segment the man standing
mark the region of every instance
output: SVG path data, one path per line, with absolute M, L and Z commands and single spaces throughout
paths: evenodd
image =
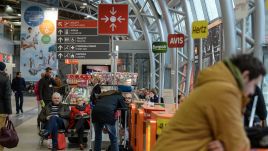
M 5 72 L 6 65 L 2 62 L 0 62 L 0 128 L 4 126 L 5 124 L 6 117 L 10 114 L 12 114 L 11 101 L 11 88 L 10 81 L 8 76 Z M 3 151 L 4 147 L 0 145 L 0 151 Z
M 263 65 L 259 60 L 248 54 L 243 54 L 220 62 L 200 72 L 195 88 L 185 99 L 174 116 L 169 122 L 167 126 L 163 131 L 158 140 L 154 149 L 154 151 L 170 150 L 195 151 L 216 150 L 213 142 L 212 146 L 210 143 L 214 141 L 219 145 L 216 146 L 222 146 L 227 151 L 250 151 L 250 144 L 244 129 L 242 118 L 244 109 L 249 101 L 249 96 L 254 93 L 256 85 L 260 82 L 262 78 L 266 73 Z
M 52 72 L 52 68 L 48 67 L 45 70 L 45 74 L 44 78 L 40 79 L 39 84 L 39 94 L 41 106 L 43 107 L 48 104 L 52 101 L 52 95 L 54 91 L 54 86 L 56 85 L 55 81 L 51 76 Z
M 20 110 L 22 114 L 23 112 L 23 93 L 22 91 L 26 89 L 26 84 L 24 78 L 21 77 L 21 72 L 17 72 L 16 75 L 16 77 L 12 80 L 12 84 L 11 87 L 14 93 L 15 93 L 16 109 L 16 114 L 20 114 L 19 113 Z

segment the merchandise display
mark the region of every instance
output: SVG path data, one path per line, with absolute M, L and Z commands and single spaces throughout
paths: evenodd
M 71 105 L 73 105 L 77 104 L 78 100 L 80 101 L 81 99 L 84 103 L 88 104 L 86 103 L 89 103 L 89 92 L 87 88 L 81 87 L 75 87 L 77 88 L 72 88 L 68 95 L 64 101 L 64 103 Z

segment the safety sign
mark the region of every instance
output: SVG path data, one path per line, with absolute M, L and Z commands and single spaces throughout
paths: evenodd
M 98 11 L 98 34 L 101 35 L 127 35 L 128 33 L 128 5 L 126 4 L 99 4 Z

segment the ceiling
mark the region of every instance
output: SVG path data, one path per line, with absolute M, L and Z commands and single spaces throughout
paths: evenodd
M 85 14 L 95 14 L 97 13 L 93 10 L 97 10 L 97 5 L 99 1 L 100 0 L 59 0 L 59 6 L 55 6 L 61 8 L 62 8 L 62 6 L 66 7 L 63 9 L 59 9 L 59 19 L 86 19 Z M 15 26 L 20 26 L 21 16 L 21 0 L 1 0 L 0 9 L 0 23 L 4 21 L 14 25 Z M 40 0 L 29 0 L 27 1 L 32 1 L 33 3 L 42 3 L 44 5 L 50 5 L 46 2 L 48 1 L 43 0 L 40 2 Z M 80 13 L 75 13 L 75 10 L 79 10 Z

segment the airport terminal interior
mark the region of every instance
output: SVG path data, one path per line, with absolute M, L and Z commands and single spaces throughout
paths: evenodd
M 11 102 L 12 112 L 8 117 L 14 125 L 19 141 L 16 147 L 3 149 L 9 151 L 24 151 L 53 150 L 55 146 L 52 140 L 52 135 L 45 136 L 46 129 L 38 118 L 47 103 L 45 99 L 40 99 L 40 93 L 43 95 L 50 94 L 50 89 L 59 93 L 62 99 L 61 104 L 70 110 L 78 106 L 81 101 L 90 108 L 88 116 L 81 119 L 88 121 L 88 126 L 82 133 L 83 144 L 79 139 L 80 133 L 76 133 L 76 129 L 66 128 L 57 132 L 66 138 L 58 138 L 57 149 L 69 151 L 84 150 L 97 150 L 95 146 L 95 133 L 92 113 L 98 104 L 98 100 L 104 98 L 101 92 L 116 90 L 122 90 L 125 100 L 131 99 L 127 104 L 127 110 L 116 111 L 115 118 L 116 139 L 120 150 L 147 151 L 159 150 L 158 145 L 162 143 L 157 141 L 176 113 L 180 110 L 180 106 L 194 90 L 198 75 L 201 71 L 237 54 L 250 54 L 261 61 L 268 73 L 268 0 L 0 0 L 0 61 L 6 65 L 2 72 L 6 72 L 12 86 Z M 268 75 L 264 75 L 259 85 L 264 99 L 263 108 L 268 110 Z M 105 127 L 102 131 L 101 150 L 118 151 L 110 145 L 109 128 Z M 25 80 L 20 96 L 23 96 L 23 105 L 18 105 L 20 97 L 16 89 L 21 83 L 13 84 L 18 74 Z M 40 87 L 43 73 L 48 74 L 55 83 L 47 85 L 47 91 Z M 225 151 L 238 151 L 235 149 L 228 149 L 227 144 L 221 143 Z M 251 147 L 252 151 L 268 151 L 257 147 Z M 176 151 L 197 151 L 193 149 L 183 149 L 177 148 Z M 100 93 L 96 93 L 96 84 L 102 89 Z M 255 113 L 256 100 L 251 108 Z M 67 125 L 72 122 L 66 117 Z M 0 102 L 7 101 L 0 97 Z M 262 124 L 267 125 L 265 118 Z M 0 131 L 0 145 L 2 136 Z M 77 116 L 74 121 L 78 121 Z

